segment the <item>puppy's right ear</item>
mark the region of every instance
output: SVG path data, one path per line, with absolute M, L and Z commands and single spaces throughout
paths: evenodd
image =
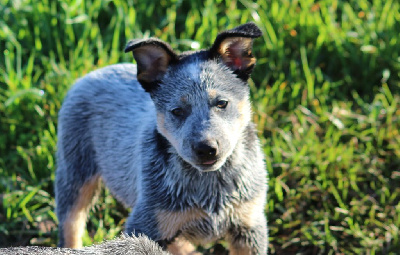
M 166 72 L 169 65 L 174 62 L 178 60 L 178 56 L 167 43 L 155 38 L 148 39 L 138 39 L 132 40 L 126 45 L 125 52 L 132 51 L 134 57 L 137 63 L 137 76 L 138 80 L 141 84 L 145 91 L 150 92 L 156 87 L 157 87 L 161 79 Z
M 255 66 L 256 60 L 252 53 L 253 40 L 259 37 L 263 34 L 256 24 L 249 22 L 251 23 L 244 24 L 230 30 L 219 33 L 210 51 L 212 58 L 220 58 L 222 62 L 237 74 L 239 78 L 243 79 L 246 82 Z

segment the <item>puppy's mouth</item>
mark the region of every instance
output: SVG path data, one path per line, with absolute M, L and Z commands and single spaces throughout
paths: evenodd
M 218 159 L 211 159 L 203 161 L 197 163 L 197 168 L 202 172 L 209 172 L 216 171 L 220 168 Z
M 210 166 L 214 165 L 217 161 L 216 159 L 212 160 L 205 161 L 199 164 L 205 166 Z

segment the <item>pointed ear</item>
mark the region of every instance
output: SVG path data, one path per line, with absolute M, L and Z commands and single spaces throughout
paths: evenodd
M 132 40 L 126 45 L 125 52 L 132 51 L 134 57 L 137 63 L 137 76 L 138 80 L 141 84 L 145 91 L 149 92 L 155 88 L 158 84 L 162 77 L 165 73 L 170 63 L 177 61 L 178 57 L 177 55 L 168 44 L 158 39 L 154 38 L 148 39 L 138 39 Z
M 253 69 L 256 62 L 255 58 L 252 54 L 253 39 L 261 36 L 262 34 L 261 30 L 253 23 L 248 23 L 237 27 L 233 29 L 222 32 L 218 35 L 213 45 L 210 50 L 211 57 L 216 58 L 221 58 L 225 65 L 232 69 L 241 79 L 246 80 L 248 79 Z

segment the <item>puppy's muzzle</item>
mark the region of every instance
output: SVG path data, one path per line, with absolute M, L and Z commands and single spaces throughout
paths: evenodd
M 215 163 L 217 159 L 218 153 L 218 147 L 216 142 L 214 141 L 211 142 L 209 141 L 205 142 L 200 142 L 193 146 L 193 148 L 192 148 L 196 155 L 200 164 L 205 165 L 211 165 Z

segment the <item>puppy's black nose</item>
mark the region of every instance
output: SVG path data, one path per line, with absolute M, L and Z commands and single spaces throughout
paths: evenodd
M 216 144 L 201 142 L 202 143 L 198 143 L 195 147 L 194 150 L 197 156 L 202 159 L 214 159 L 217 154 L 217 148 Z

